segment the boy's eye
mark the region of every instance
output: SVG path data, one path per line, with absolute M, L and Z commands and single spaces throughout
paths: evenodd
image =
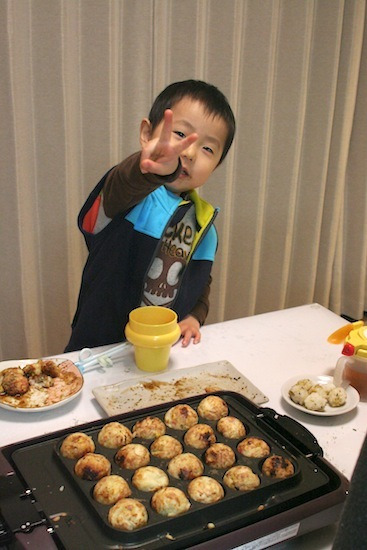
M 181 138 L 185 138 L 185 134 L 183 132 L 179 131 L 174 131 L 175 134 Z
M 205 149 L 203 150 L 205 150 L 211 154 L 215 154 L 214 153 L 213 149 L 207 146 L 203 148 Z

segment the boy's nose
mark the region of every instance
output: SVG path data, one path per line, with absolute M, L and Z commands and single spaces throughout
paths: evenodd
M 193 142 L 189 147 L 182 152 L 182 156 L 190 160 L 193 160 L 195 156 L 196 152 L 195 144 Z

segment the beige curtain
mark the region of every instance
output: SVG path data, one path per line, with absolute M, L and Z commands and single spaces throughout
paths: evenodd
M 203 196 L 222 209 L 217 224 L 220 246 L 214 270 L 209 323 L 317 301 L 336 312 L 360 318 L 366 308 L 367 272 L 367 52 L 366 1 L 360 0 L 4 0 L 0 2 L 1 123 L 0 128 L 1 167 L 0 238 L 1 256 L 0 359 L 41 356 L 61 352 L 67 342 L 86 255 L 85 247 L 76 225 L 77 214 L 90 190 L 109 167 L 138 148 L 139 119 L 147 115 L 153 98 L 168 82 L 198 77 L 216 84 L 227 95 L 237 117 L 238 131 L 231 154 L 202 191 Z

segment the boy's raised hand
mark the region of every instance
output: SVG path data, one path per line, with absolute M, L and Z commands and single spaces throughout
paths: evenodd
M 160 135 L 150 140 L 143 146 L 141 155 L 140 168 L 142 173 L 151 173 L 163 176 L 172 174 L 176 171 L 178 164 L 180 154 L 199 138 L 195 133 L 181 139 L 174 139 L 172 133 L 173 110 L 167 109 L 164 114 L 163 126 Z

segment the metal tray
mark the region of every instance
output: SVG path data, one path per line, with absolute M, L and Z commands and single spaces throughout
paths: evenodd
M 160 516 L 150 508 L 151 494 L 137 491 L 130 482 L 133 472 L 120 469 L 113 460 L 115 451 L 98 446 L 97 435 L 102 426 L 111 421 L 119 421 L 130 428 L 139 420 L 149 415 L 163 418 L 166 411 L 175 404 L 185 402 L 195 408 L 207 394 L 161 405 L 78 426 L 58 433 L 4 448 L 3 454 L 31 496 L 46 524 L 53 533 L 54 540 L 59 547 L 70 549 L 91 546 L 101 548 L 141 548 L 154 550 L 166 546 L 173 549 L 188 548 L 209 542 L 221 537 L 225 538 L 237 530 L 247 531 L 247 537 L 254 526 L 264 524 L 275 517 L 282 517 L 284 522 L 293 521 L 295 509 L 299 519 L 318 510 L 328 509 L 344 501 L 347 481 L 322 458 L 322 451 L 312 435 L 299 424 L 286 417 L 279 417 L 272 409 L 260 408 L 241 395 L 231 392 L 215 392 L 228 402 L 229 414 L 239 418 L 244 422 L 248 435 L 261 437 L 271 446 L 271 454 L 279 454 L 290 459 L 296 469 L 294 475 L 283 480 L 269 479 L 260 472 L 263 459 L 244 458 L 236 450 L 237 440 L 228 440 L 216 432 L 217 442 L 224 442 L 232 447 L 235 452 L 238 464 L 248 465 L 260 477 L 261 486 L 253 491 L 240 493 L 225 487 L 225 496 L 223 500 L 214 504 L 200 504 L 193 501 L 190 510 L 180 516 L 168 519 Z M 111 527 L 107 520 L 108 507 L 96 503 L 90 494 L 95 483 L 76 478 L 73 470 L 75 462 L 61 456 L 58 449 L 67 433 L 82 431 L 92 436 L 96 444 L 96 451 L 108 457 L 112 465 L 112 473 L 119 473 L 127 480 L 133 492 L 132 496 L 142 501 L 148 510 L 149 520 L 148 525 L 133 532 L 122 532 Z M 224 471 L 210 469 L 205 465 L 204 475 L 209 475 L 222 482 Z M 177 486 L 186 492 L 188 482 L 170 479 L 170 485 Z M 150 463 L 165 470 L 168 462 L 152 458 Z M 183 432 L 167 429 L 167 433 L 174 436 L 183 442 Z M 204 452 L 184 447 L 185 450 L 201 456 Z M 136 439 L 135 441 L 149 446 L 149 441 Z M 4 517 L 6 510 L 0 498 L 0 504 Z M 215 422 L 198 420 L 210 424 L 215 430 Z M 312 512 L 305 511 L 312 502 Z

